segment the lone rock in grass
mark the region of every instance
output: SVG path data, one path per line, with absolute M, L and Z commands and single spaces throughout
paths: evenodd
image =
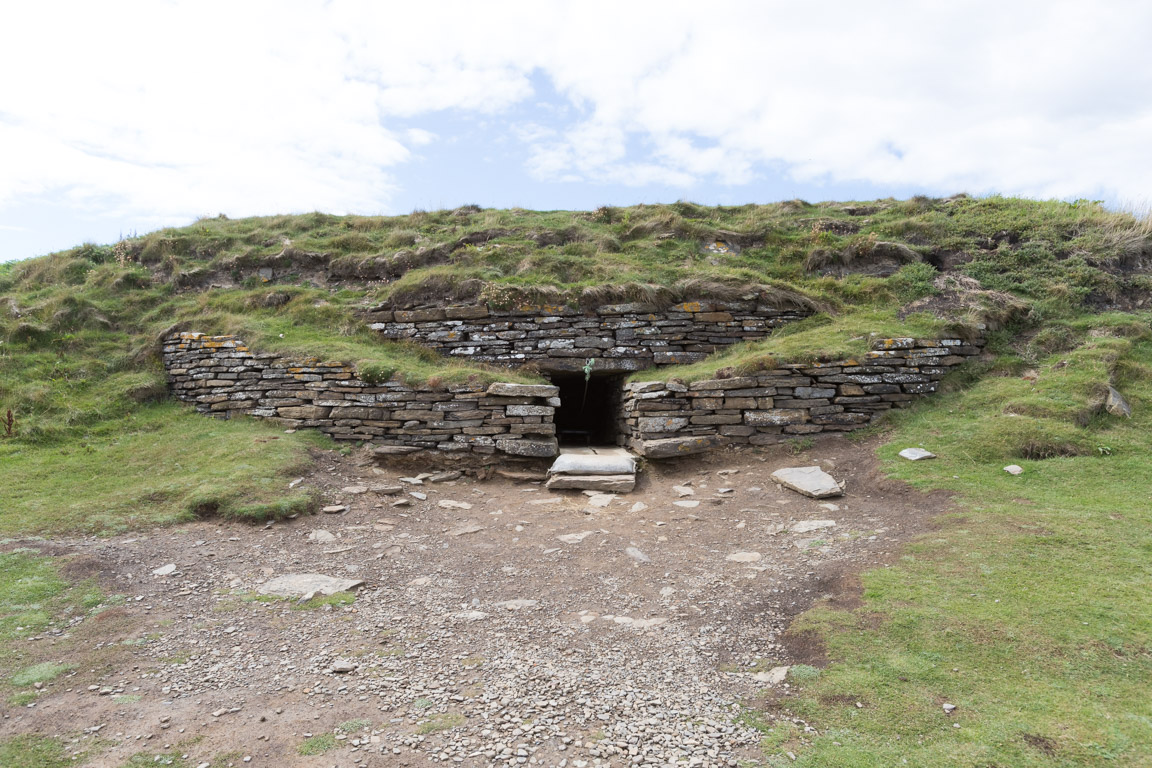
M 781 485 L 811 498 L 824 498 L 843 495 L 843 491 L 835 479 L 816 466 L 779 469 L 772 473 L 771 478 Z
M 913 461 L 932 459 L 936 458 L 936 455 L 922 448 L 906 448 L 908 449 L 901 450 L 898 455 L 903 458 Z
M 1124 397 L 1114 388 L 1109 386 L 1105 401 L 1105 408 L 1108 413 L 1115 416 L 1130 418 L 1132 414 L 1131 407 Z
M 1012 475 L 1020 475 L 1024 472 L 1023 468 L 1018 465 L 1009 465 L 1004 467 L 1004 471 Z

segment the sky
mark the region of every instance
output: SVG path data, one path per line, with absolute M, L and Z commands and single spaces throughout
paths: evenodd
M 561 210 L 686 200 L 708 205 L 967 194 L 1103 200 L 1110 206 L 1147 210 L 1152 171 L 1152 3 L 1120 1 L 797 2 L 747 1 L 418 2 L 176 1 L 39 2 L 6 4 L 0 44 L 0 261 L 24 258 L 89 242 L 104 243 L 222 213 L 232 218 L 309 211 L 392 215 L 464 205 Z

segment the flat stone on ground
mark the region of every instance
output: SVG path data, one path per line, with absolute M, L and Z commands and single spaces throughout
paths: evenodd
M 936 458 L 936 455 L 924 449 L 912 447 L 914 448 L 907 448 L 899 452 L 899 456 L 912 461 Z
M 571 453 L 566 449 L 562 449 L 561 455 L 556 459 L 549 471 L 550 475 L 566 474 L 581 475 L 615 475 L 634 474 L 636 467 L 635 458 L 623 451 L 600 454 Z
M 339 514 L 348 511 L 348 507 L 345 505 L 329 505 L 322 508 L 322 512 L 326 514 Z
M 631 492 L 635 487 L 636 479 L 634 474 L 624 474 L 610 475 L 606 474 L 588 475 L 577 475 L 564 474 L 560 475 L 554 475 L 546 482 L 546 488 L 550 490 L 561 490 L 566 489 L 603 491 L 625 493 Z
M 806 533 L 836 526 L 835 520 L 808 520 L 797 522 L 790 526 L 788 530 L 793 533 Z
M 628 547 L 625 551 L 626 554 L 633 559 L 641 563 L 650 563 L 651 561 L 650 557 L 636 547 Z
M 668 458 L 678 456 L 690 455 L 707 451 L 721 444 L 721 438 L 714 436 L 696 436 L 692 437 L 684 437 L 670 438 L 642 441 L 640 452 L 648 458 Z
M 772 473 L 771 478 L 776 482 L 785 487 L 812 498 L 824 498 L 843 495 L 842 490 L 834 478 L 816 466 L 805 467 L 783 468 Z
M 288 574 L 274 578 L 259 587 L 258 593 L 286 597 L 302 597 L 313 594 L 331 595 L 340 592 L 346 592 L 361 586 L 364 582 L 360 580 L 335 578 L 320 574 L 307 573 L 303 574 Z
M 777 685 L 784 682 L 790 669 L 790 666 L 779 666 L 765 672 L 758 672 L 753 675 L 754 680 L 765 683 L 769 685 Z
M 760 552 L 737 552 L 727 556 L 726 560 L 733 562 L 746 563 L 759 561 L 762 556 Z
M 578 533 L 558 535 L 556 538 L 562 542 L 568 544 L 576 544 L 582 542 L 587 537 L 593 534 L 595 531 L 586 531 Z

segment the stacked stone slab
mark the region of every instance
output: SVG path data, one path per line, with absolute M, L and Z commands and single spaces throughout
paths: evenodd
M 627 383 L 620 428 L 632 450 L 654 459 L 696 453 L 727 443 L 759 445 L 774 443 L 791 436 L 860 429 L 891 408 L 901 408 L 936 390 L 939 381 L 954 366 L 979 353 L 982 342 L 969 344 L 959 339 L 930 340 L 907 338 L 891 338 L 878 341 L 864 359 L 813 365 L 787 365 L 753 376 L 698 381 L 686 384 L 675 381 Z
M 642 370 L 657 365 L 673 365 L 697 362 L 723 346 L 766 337 L 776 327 L 808 316 L 809 311 L 777 308 L 753 301 L 697 301 L 681 303 L 664 310 L 638 303 L 607 305 L 586 311 L 563 306 L 532 306 L 503 310 L 490 309 L 487 305 L 461 306 L 404 311 L 380 309 L 369 313 L 370 326 L 390 339 L 409 340 L 434 349 L 445 355 L 510 366 L 534 363 L 544 371 L 580 371 L 588 358 L 596 358 L 595 371 L 622 372 Z
M 371 441 L 401 453 L 427 449 L 446 452 L 503 453 L 534 457 L 550 457 L 558 454 L 553 419 L 559 389 L 555 386 L 495 383 L 486 387 L 462 386 L 440 390 L 411 388 L 394 382 L 370 384 L 360 379 L 350 365 L 313 359 L 294 360 L 253 353 L 235 336 L 208 336 L 198 333 L 177 333 L 164 340 L 163 358 L 173 392 L 181 400 L 192 402 L 200 412 L 223 418 L 237 413 L 270 419 L 292 428 L 316 428 L 339 440 Z

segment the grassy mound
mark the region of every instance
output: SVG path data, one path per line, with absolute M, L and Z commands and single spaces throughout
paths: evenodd
M 257 351 L 349 361 L 374 379 L 394 377 L 413 383 L 533 381 L 533 374 L 458 363 L 413 346 L 382 341 L 363 321 L 371 307 L 484 301 L 496 307 L 535 302 L 587 306 L 630 299 L 665 304 L 688 298 L 756 296 L 762 300 L 819 311 L 761 342 L 744 344 L 691 367 L 642 372 L 638 378 L 675 376 L 692 379 L 763 369 L 775 363 L 846 358 L 866 351 L 871 335 L 969 335 L 977 323 L 1001 330 L 997 348 L 1008 367 L 1036 365 L 1045 354 L 1108 346 L 1086 336 L 1101 307 L 1140 309 L 1151 295 L 1149 223 L 1090 204 L 958 196 L 953 199 L 706 207 L 688 203 L 601 209 L 585 212 L 460 209 L 389 217 L 308 215 L 206 220 L 105 246 L 89 245 L 0 267 L 0 454 L 21 476 L 8 508 L 31 524 L 0 524 L 8 532 L 117 527 L 111 521 L 167 520 L 203 512 L 242 516 L 286 513 L 307 507 L 307 500 L 273 491 L 284 472 L 316 446 L 311 437 L 283 436 L 244 471 L 210 478 L 209 463 L 183 459 L 161 447 L 209 431 L 220 455 L 247 455 L 261 427 L 181 422 L 167 396 L 156 342 L 171 329 L 237 334 Z M 1056 406 L 1020 394 L 1014 426 L 1042 423 L 1046 432 L 1020 434 L 1040 452 L 1091 447 L 1093 423 L 1082 414 L 1108 377 L 1095 368 L 1073 402 Z M 44 504 L 51 466 L 96 480 L 96 466 L 104 466 L 109 487 L 133 488 L 117 500 L 83 492 L 63 506 Z M 144 469 L 130 457 L 147 454 L 163 469 L 146 483 L 132 478 Z M 1146 313 L 1111 315 L 1115 328 L 1146 328 Z

